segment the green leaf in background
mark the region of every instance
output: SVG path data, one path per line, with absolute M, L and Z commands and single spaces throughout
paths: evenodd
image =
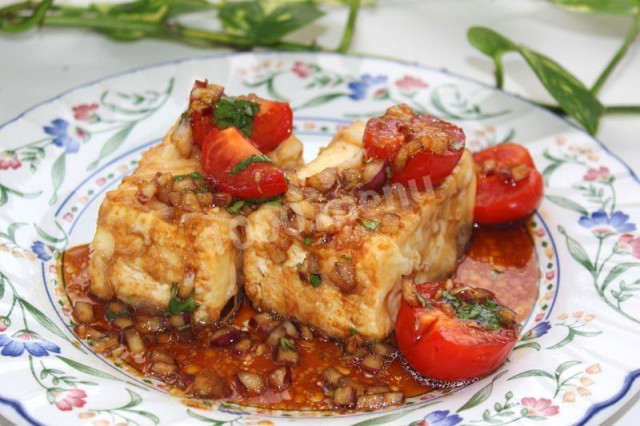
M 552 3 L 558 6 L 572 11 L 581 12 L 594 13 L 592 12 L 629 16 L 637 14 L 640 10 L 640 1 L 636 0 L 551 0 Z
M 584 84 L 563 67 L 551 59 L 524 46 L 516 44 L 500 34 L 490 29 L 482 27 L 473 27 L 468 32 L 468 38 L 471 44 L 487 55 L 491 56 L 496 64 L 501 63 L 500 56 L 505 53 L 510 51 L 519 53 L 527 62 L 549 93 L 566 113 L 578 121 L 591 135 L 596 133 L 600 119 L 604 112 L 604 107 L 595 96 L 586 88 Z
M 283 5 L 273 1 L 260 0 L 254 1 L 227 2 L 219 10 L 218 15 L 225 29 L 231 34 L 248 37 L 254 44 L 267 45 L 278 42 L 286 35 L 316 20 L 324 14 L 318 7 L 310 3 L 306 3 Z

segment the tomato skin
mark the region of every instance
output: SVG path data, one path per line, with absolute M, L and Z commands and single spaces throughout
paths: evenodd
M 212 112 L 212 108 L 207 109 L 197 110 L 192 110 L 189 112 L 189 116 L 191 124 L 193 138 L 195 145 L 201 146 L 208 133 L 212 131 L 217 131 L 217 129 L 211 121 Z
M 279 195 L 287 191 L 288 185 L 283 172 L 276 166 L 270 163 L 252 163 L 244 170 L 231 175 L 232 169 L 239 163 L 253 155 L 261 155 L 260 151 L 236 128 L 231 127 L 221 131 L 211 132 L 204 139 L 202 150 L 202 166 L 207 176 L 219 189 L 236 197 L 244 199 L 250 199 L 267 198 Z
M 407 301 L 403 300 L 396 321 L 395 329 L 398 348 L 406 360 L 417 372 L 430 379 L 450 383 L 469 381 L 486 375 L 497 369 L 506 359 L 517 341 L 516 327 L 504 327 L 497 330 L 486 330 L 479 326 L 455 318 L 436 307 L 427 308 L 410 306 Z M 439 283 L 416 284 L 417 292 L 428 300 L 432 297 L 434 288 L 441 288 L 443 284 Z
M 363 139 L 366 157 L 387 160 L 391 165 L 391 182 L 408 186 L 413 181 L 419 190 L 429 189 L 442 183 L 444 179 L 450 175 L 462 156 L 465 140 L 464 132 L 459 127 L 429 115 L 416 113 L 406 105 L 398 105 L 388 109 L 385 115 L 370 119 L 367 123 Z
M 293 128 L 293 113 L 291 108 L 288 103 L 272 101 L 259 98 L 254 98 L 260 105 L 260 110 L 254 118 L 252 134 L 250 138 L 261 152 L 269 152 L 277 148 L 280 143 L 291 136 Z
M 400 120 L 390 119 L 386 119 L 383 117 L 374 117 L 367 122 L 363 140 L 367 158 L 388 159 L 393 159 L 403 144 L 406 136 L 400 130 Z
M 449 176 L 461 158 L 463 150 L 447 152 L 445 155 L 439 156 L 427 151 L 423 151 L 413 156 L 407 163 L 402 172 L 396 174 L 392 174 L 391 183 L 399 183 L 405 186 L 411 186 L 410 181 L 415 181 L 418 190 L 422 190 L 438 186 L 445 179 Z
M 528 166 L 528 177 L 516 182 L 507 179 L 499 172 L 487 174 L 481 170 L 477 173 L 477 187 L 476 202 L 474 212 L 474 221 L 479 224 L 486 225 L 494 225 L 512 222 L 524 219 L 531 215 L 536 210 L 540 203 L 543 195 L 543 180 L 541 175 L 536 169 L 528 150 L 522 146 L 514 143 L 504 143 L 473 154 L 474 162 L 481 167 L 488 161 L 495 162 L 497 170 L 506 169 L 520 165 Z

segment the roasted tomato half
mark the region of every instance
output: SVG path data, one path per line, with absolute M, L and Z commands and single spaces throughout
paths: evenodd
M 205 137 L 202 148 L 202 166 L 208 178 L 222 191 L 242 199 L 260 199 L 273 197 L 282 194 L 287 190 L 288 186 L 284 173 L 263 154 L 234 126 L 221 131 L 211 132 Z
M 402 104 L 389 108 L 383 116 L 370 119 L 366 126 L 364 137 L 364 144 L 367 158 L 387 160 L 391 166 L 391 182 L 408 186 L 414 181 L 418 189 L 423 189 L 440 184 L 452 171 L 460 160 L 465 144 L 465 134 L 459 127 L 429 115 L 416 113 L 406 105 Z
M 474 219 L 478 224 L 491 225 L 512 222 L 524 219 L 533 213 L 539 205 L 543 195 L 543 181 L 541 175 L 536 169 L 528 150 L 523 146 L 513 143 L 505 143 L 484 150 L 472 155 L 477 166 L 477 193 L 474 214 Z
M 496 301 L 495 296 L 487 290 L 465 286 L 448 280 L 444 283 L 430 282 L 413 286 L 413 294 L 405 296 L 397 317 L 395 329 L 398 348 L 410 366 L 422 375 L 445 385 L 465 381 L 470 381 L 488 374 L 497 369 L 506 359 L 516 342 L 518 329 L 513 312 Z

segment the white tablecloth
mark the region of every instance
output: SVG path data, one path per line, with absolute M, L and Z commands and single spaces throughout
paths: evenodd
M 477 25 L 490 27 L 557 60 L 590 86 L 620 44 L 630 24 L 630 20 L 606 16 L 578 14 L 559 10 L 544 0 L 432 0 L 428 1 L 382 0 L 378 6 L 361 10 L 351 51 L 355 53 L 372 53 L 391 56 L 453 71 L 487 83 L 493 83 L 492 66 L 489 60 L 469 45 L 466 38 L 466 28 Z M 13 36 L 0 35 L 0 123 L 6 122 L 27 108 L 82 83 L 133 68 L 170 60 L 207 55 L 224 50 L 220 49 L 199 49 L 174 43 L 147 40 L 126 44 L 109 41 L 105 37 L 86 31 L 47 28 Z M 623 159 L 636 171 L 640 171 L 640 115 L 609 116 L 602 120 L 598 137 L 606 146 Z M 604 104 L 640 104 L 640 41 L 618 67 L 600 93 Z M 517 55 L 505 56 L 506 90 L 545 102 L 552 101 L 523 61 Z M 302 30 L 298 35 L 316 37 L 321 45 L 334 46 L 338 44 L 346 14 L 345 8 L 330 8 L 329 13 L 308 29 Z M 640 405 L 635 398 L 611 420 L 620 426 L 635 426 L 640 424 Z M 0 417 L 0 425 L 7 423 Z

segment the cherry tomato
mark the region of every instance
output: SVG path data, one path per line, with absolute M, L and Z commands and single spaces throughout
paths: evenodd
M 543 194 L 543 181 L 541 175 L 536 169 L 528 150 L 523 146 L 513 143 L 505 143 L 484 150 L 472 155 L 477 166 L 477 190 L 474 219 L 478 224 L 491 225 L 512 222 L 524 219 L 533 213 L 539 205 Z
M 407 300 L 403 300 L 396 322 L 395 329 L 398 348 L 410 366 L 423 376 L 441 382 L 452 383 L 472 380 L 486 375 L 497 369 L 505 360 L 517 341 L 517 326 L 515 322 L 515 314 L 497 303 L 492 293 L 481 289 L 466 288 L 455 295 L 450 291 L 445 291 L 446 283 L 427 283 L 415 285 L 415 290 L 420 297 L 416 297 L 411 304 Z M 456 282 L 451 289 L 464 287 Z
M 283 172 L 274 164 L 266 162 L 254 162 L 246 165 L 244 170 L 234 172 L 234 168 L 253 156 L 264 156 L 236 127 L 230 127 L 224 130 L 210 133 L 205 137 L 202 149 L 202 165 L 207 176 L 219 189 L 236 197 L 244 199 L 256 199 L 273 197 L 286 192 L 288 185 Z
M 390 161 L 392 174 L 391 182 L 408 186 L 413 181 L 418 189 L 424 189 L 431 186 L 437 186 L 450 174 L 459 161 L 464 150 L 465 138 L 464 132 L 457 126 L 429 115 L 415 113 L 408 105 L 398 105 L 388 109 L 385 115 L 368 120 L 363 139 L 367 158 L 376 158 Z
M 260 151 L 265 152 L 269 152 L 273 150 L 283 141 L 291 136 L 293 127 L 293 113 L 291 108 L 288 103 L 272 101 L 259 98 L 253 98 L 260 104 L 260 109 L 253 122 L 253 130 L 250 138 Z

